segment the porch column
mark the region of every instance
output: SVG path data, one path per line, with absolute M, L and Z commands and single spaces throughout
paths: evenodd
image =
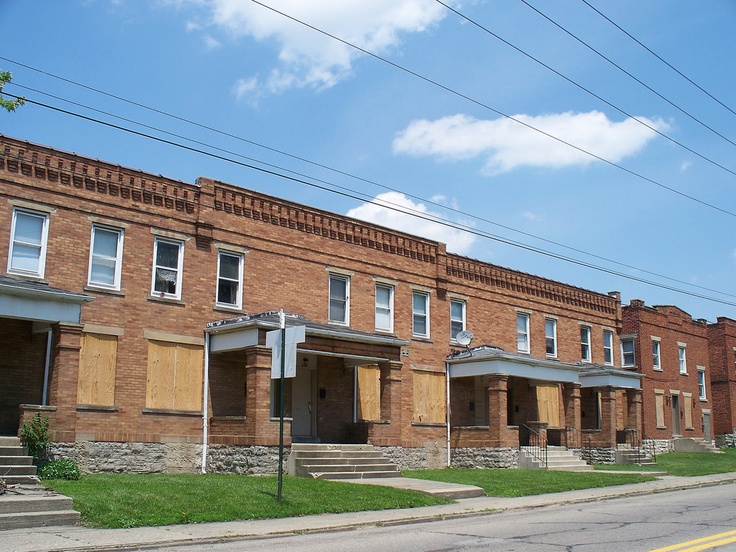
M 488 417 L 491 446 L 512 447 L 517 447 L 519 442 L 512 442 L 511 432 L 508 429 L 508 384 L 509 376 L 505 375 L 497 375 L 488 377 Z
M 48 397 L 49 405 L 56 407 L 50 427 L 52 434 L 52 440 L 58 442 L 76 442 L 76 412 L 81 342 L 83 325 L 79 324 L 60 322 L 54 330 L 54 344 L 52 352 Z
M 271 421 L 271 350 L 265 347 L 258 346 L 246 349 L 246 415 L 246 445 L 277 446 L 279 441 L 279 423 Z M 291 436 L 290 422 L 286 421 L 284 428 L 284 444 L 290 444 Z
M 640 433 L 643 431 L 642 416 L 642 389 L 630 389 L 625 392 L 627 397 L 628 417 L 628 429 L 637 429 Z
M 616 447 L 616 442 L 617 412 L 616 405 L 616 389 L 612 387 L 609 386 L 600 388 L 601 416 L 601 445 L 605 446 Z
M 581 431 L 582 426 L 581 413 L 581 386 L 579 382 L 563 383 L 563 398 L 565 418 L 565 426 L 573 428 L 577 431 Z
M 369 424 L 369 443 L 378 446 L 401 446 L 401 384 L 402 380 L 401 373 L 403 363 L 399 361 L 390 361 L 386 363 L 380 363 L 380 421 Z

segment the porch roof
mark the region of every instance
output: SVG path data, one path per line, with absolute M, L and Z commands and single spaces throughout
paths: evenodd
M 92 300 L 93 297 L 53 287 L 45 283 L 15 278 L 5 275 L 0 275 L 0 317 L 12 318 L 48 322 L 59 322 L 80 323 L 81 317 L 81 305 Z
M 267 312 L 211 322 L 205 326 L 205 332 L 210 334 L 210 351 L 215 352 L 221 352 L 239 349 L 258 344 L 258 329 L 273 330 L 280 327 L 278 310 Z M 374 334 L 357 331 L 347 327 L 317 323 L 300 315 L 287 313 L 285 316 L 286 326 L 305 326 L 306 335 L 367 344 L 398 347 L 408 346 L 409 342 L 390 335 Z
M 580 382 L 582 388 L 611 386 L 619 388 L 641 389 L 640 381 L 644 376 L 638 373 L 595 364 L 567 363 L 552 359 L 541 359 L 524 354 L 507 352 L 500 348 L 486 345 L 478 347 L 450 356 L 447 360 L 450 378 L 486 375 L 504 375 L 546 381 L 569 383 Z
M 506 375 L 531 379 L 568 383 L 577 382 L 580 366 L 551 359 L 542 359 L 523 354 L 507 352 L 497 347 L 485 345 L 473 348 L 447 358 L 450 378 L 486 375 Z
M 615 368 L 607 366 L 592 364 L 585 364 L 580 366 L 580 382 L 582 388 L 606 387 L 607 386 L 618 388 L 641 389 L 641 381 L 645 374 Z

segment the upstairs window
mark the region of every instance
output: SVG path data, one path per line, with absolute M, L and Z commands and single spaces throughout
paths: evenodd
M 529 314 L 523 313 L 517 313 L 517 352 L 530 353 L 529 328 L 529 321 L 530 319 Z
M 49 215 L 45 213 L 16 209 L 13 213 L 10 248 L 8 263 L 8 272 L 11 273 L 32 276 L 42 278 L 44 274 L 48 232 Z
M 116 290 L 120 290 L 121 284 L 121 274 L 123 243 L 123 230 L 94 225 L 92 229 L 88 281 L 88 285 Z
M 661 365 L 660 346 L 660 341 L 652 339 L 652 346 L 653 368 L 655 370 L 662 370 Z
M 376 284 L 375 293 L 375 329 L 380 331 L 393 332 L 393 313 L 394 291 L 394 287 L 386 284 Z
M 243 255 L 219 250 L 218 259 L 217 296 L 216 301 L 217 306 L 229 307 L 238 309 L 242 308 Z
M 679 370 L 680 374 L 687 374 L 686 348 L 685 344 L 679 344 L 678 347 L 679 366 Z
M 545 331 L 546 353 L 547 357 L 557 357 L 557 336 L 556 334 L 557 322 L 555 319 L 547 318 L 545 321 Z
M 329 279 L 329 321 L 333 323 L 349 325 L 349 284 L 350 280 L 348 276 L 334 274 L 330 274 Z
M 707 400 L 706 393 L 706 386 L 705 369 L 698 369 L 698 391 L 700 400 Z
M 430 335 L 429 320 L 429 293 L 414 291 L 412 298 L 412 334 L 417 337 L 421 337 L 428 338 Z
M 455 340 L 458 334 L 466 329 L 466 304 L 464 300 L 453 299 L 450 303 L 450 314 L 451 336 L 451 340 Z
M 609 365 L 613 365 L 613 332 L 609 330 L 604 330 L 603 335 L 604 360 L 604 364 Z
M 152 290 L 152 295 L 174 299 L 181 299 L 181 293 L 184 243 L 179 241 L 157 238 L 156 237 L 154 247 L 154 260 Z
M 586 326 L 580 326 L 581 340 L 581 359 L 586 362 L 591 362 L 591 331 L 590 327 Z
M 622 366 L 627 367 L 632 367 L 636 365 L 635 356 L 634 339 L 632 338 L 621 339 Z

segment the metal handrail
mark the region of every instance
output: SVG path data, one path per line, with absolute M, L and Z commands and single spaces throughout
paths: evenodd
M 593 463 L 589 461 L 590 456 L 586 453 L 592 446 L 592 441 L 590 437 L 583 434 L 582 430 L 572 426 L 567 426 L 565 429 L 565 447 L 568 448 L 579 449 L 581 457 L 588 463 Z
M 529 453 L 546 468 L 548 463 L 547 448 L 547 438 L 539 432 L 524 424 L 521 424 L 520 428 L 528 433 L 529 437 L 528 445 L 522 446 L 520 441 L 520 451 L 523 447 L 525 451 Z

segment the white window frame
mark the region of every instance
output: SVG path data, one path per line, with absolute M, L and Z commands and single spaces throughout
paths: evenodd
M 329 274 L 328 297 L 328 319 L 331 324 L 336 324 L 348 326 L 350 322 L 350 276 L 331 272 Z M 333 288 L 333 282 L 337 281 L 345 282 L 345 292 L 341 298 L 335 298 L 334 301 L 339 301 L 344 304 L 344 316 L 342 320 L 332 318 L 332 312 L 333 298 L 332 294 Z
M 390 284 L 379 282 L 377 282 L 375 286 L 375 329 L 378 331 L 393 332 L 394 328 L 394 286 Z M 388 300 L 387 304 L 379 303 L 379 289 L 384 290 L 388 292 Z M 386 318 L 388 322 L 385 326 L 379 325 L 379 314 L 384 315 L 382 318 Z
M 450 299 L 450 331 L 451 341 L 456 342 L 456 337 L 458 333 L 466 330 L 466 301 L 461 299 Z M 460 317 L 455 317 L 453 314 L 453 305 L 459 305 L 461 310 Z M 452 325 L 460 323 L 460 329 L 456 332 L 455 332 Z
M 517 312 L 517 320 L 516 324 L 517 338 L 517 352 L 528 353 L 530 352 L 530 314 L 525 312 Z M 523 337 L 526 347 L 520 347 L 520 337 Z M 523 320 L 523 329 L 520 331 L 519 322 Z
M 686 344 L 682 343 L 678 343 L 678 351 L 679 373 L 682 375 L 687 375 L 687 365 Z
M 556 358 L 558 350 L 557 341 L 557 321 L 555 318 L 545 317 L 545 352 L 547 357 L 552 358 Z M 548 351 L 550 339 L 552 344 L 552 352 Z M 550 327 L 552 331 L 550 335 Z
M 49 213 L 41 212 L 28 209 L 14 208 L 12 218 L 7 273 L 43 278 L 45 273 L 45 268 L 48 238 L 49 218 Z M 16 239 L 16 232 L 17 220 L 19 216 L 24 216 L 37 218 L 42 220 L 40 243 L 25 243 Z M 38 248 L 38 261 L 37 270 L 28 270 L 14 266 L 14 256 L 16 247 L 24 247 L 22 246 Z
M 184 242 L 177 240 L 164 238 L 156 236 L 154 240 L 153 265 L 152 273 L 151 294 L 153 297 L 157 297 L 180 300 L 181 299 L 184 251 Z M 178 256 L 176 270 L 172 267 L 160 266 L 157 263 L 157 259 L 159 244 L 173 245 L 178 247 Z M 156 290 L 156 275 L 159 268 L 169 271 L 176 271 L 175 292 L 173 293 Z
M 89 263 L 88 268 L 88 276 L 87 285 L 93 287 L 120 291 L 121 287 L 122 261 L 123 257 L 124 229 L 97 224 L 93 224 L 91 230 Z M 117 234 L 116 247 L 116 255 L 114 258 L 103 255 L 95 255 L 95 249 L 96 237 L 98 231 Z M 105 259 L 114 262 L 113 280 L 112 284 L 93 280 L 93 269 L 96 258 Z
M 652 356 L 653 370 L 662 371 L 661 362 L 661 343 L 659 339 L 652 338 Z
M 636 366 L 635 342 L 633 337 L 626 337 L 620 339 L 620 347 L 622 363 L 622 367 L 632 367 Z M 625 343 L 631 343 L 631 351 L 627 352 L 625 350 Z M 627 354 L 633 357 L 633 362 L 627 362 L 626 358 Z
M 580 325 L 581 337 L 581 359 L 585 362 L 591 362 L 592 360 L 591 336 L 592 332 L 591 327 L 587 325 Z M 587 350 L 587 354 L 583 353 Z
M 700 401 L 706 401 L 707 399 L 706 381 L 705 374 L 705 367 L 697 367 L 698 383 L 698 392 L 699 390 L 698 396 Z
M 603 335 L 604 365 L 614 365 L 613 352 L 613 331 L 609 330 L 603 330 Z
M 216 306 L 227 308 L 242 309 L 243 280 L 244 264 L 244 254 L 239 252 L 230 251 L 225 249 L 218 250 L 216 292 Z M 237 284 L 236 299 L 236 303 L 229 303 L 220 301 L 220 280 L 227 282 L 234 282 Z M 228 277 L 224 277 L 221 272 L 221 261 L 223 256 L 235 258 L 238 260 L 238 273 L 237 280 Z
M 412 335 L 415 337 L 426 338 L 430 338 L 430 296 L 428 292 L 414 290 L 412 293 Z M 423 317 L 425 325 L 426 331 L 422 333 L 417 332 L 416 323 L 417 317 Z M 415 299 L 423 297 L 424 308 L 424 312 L 418 312 L 415 308 Z

